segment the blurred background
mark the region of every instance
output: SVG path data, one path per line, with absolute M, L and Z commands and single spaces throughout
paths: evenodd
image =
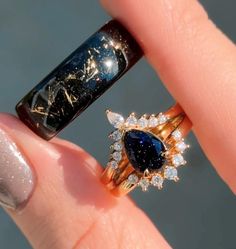
M 0 0 L 0 73 L 1 77 L 0 90 L 0 111 L 15 113 L 14 108 L 17 101 L 80 44 L 110 18 L 100 6 L 98 1 L 92 0 L 81 1 L 77 0 L 38 1 L 22 0 Z M 187 141 L 192 147 L 187 153 L 188 167 L 184 167 L 179 171 L 181 180 L 178 184 L 168 183 L 162 192 L 151 188 L 148 193 L 143 194 L 139 189 L 132 193 L 132 197 L 136 202 L 147 214 L 173 247 L 179 249 L 197 249 L 201 248 L 214 249 L 236 249 L 235 237 L 236 225 L 236 198 L 219 177 L 201 150 L 195 137 L 191 134 Z M 104 111 L 108 107 L 125 115 L 133 111 L 142 114 L 146 112 L 151 113 L 156 113 L 164 110 L 175 102 L 160 81 L 158 77 L 143 58 L 139 63 L 120 80 L 102 97 L 60 134 L 60 136 L 79 144 L 91 153 L 102 164 L 106 163 L 109 153 L 109 141 L 107 135 L 112 129 L 106 119 Z M 201 0 L 214 22 L 233 40 L 236 41 L 235 17 L 236 0 Z M 31 248 L 18 229 L 2 210 L 0 210 L 0 249 L 26 249 Z M 96 121 L 96 129 L 93 128 Z

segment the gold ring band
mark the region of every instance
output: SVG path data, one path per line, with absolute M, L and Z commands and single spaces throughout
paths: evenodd
M 111 152 L 110 159 L 102 175 L 101 180 L 104 185 L 109 189 L 114 196 L 122 196 L 127 194 L 137 186 L 141 186 L 142 190 L 146 191 L 149 185 L 155 186 L 161 189 L 165 179 L 170 180 L 178 181 L 177 168 L 181 165 L 187 164 L 183 157 L 183 153 L 189 146 L 184 143 L 184 138 L 190 130 L 192 125 L 190 121 L 180 106 L 177 104 L 163 113 L 149 115 L 145 114 L 138 118 L 132 112 L 125 121 L 122 115 L 107 110 L 107 115 L 109 122 L 117 129 L 109 137 L 115 141 L 111 147 Z

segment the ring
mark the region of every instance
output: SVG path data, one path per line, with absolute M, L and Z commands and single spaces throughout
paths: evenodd
M 79 115 L 100 96 L 141 58 L 142 54 L 140 47 L 124 27 L 117 20 L 112 20 L 103 26 L 84 43 L 78 48 L 24 97 L 16 106 L 16 110 L 20 119 L 32 130 L 41 137 L 48 140 L 53 137 Z
M 157 187 L 158 189 L 162 189 L 164 180 L 179 181 L 177 167 L 187 164 L 182 153 L 190 146 L 184 142 L 184 138 L 190 130 L 192 125 L 189 119 L 178 104 L 163 113 L 149 115 L 145 114 L 137 119 L 135 113 L 131 113 L 126 120 L 122 115 L 113 112 L 109 110 L 106 112 L 109 122 L 113 125 L 115 129 L 109 136 L 114 142 L 111 147 L 110 159 L 102 175 L 101 180 L 113 195 L 118 196 L 122 196 L 128 193 L 137 186 L 141 187 L 143 191 L 147 191 L 150 185 Z

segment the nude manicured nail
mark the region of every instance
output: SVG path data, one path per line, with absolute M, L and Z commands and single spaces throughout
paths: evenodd
M 28 161 L 22 153 L 16 144 L 8 134 L 0 128 L 0 204 L 9 208 L 15 209 L 19 209 L 23 207 L 27 202 L 34 188 L 34 183 L 35 179 L 34 174 L 30 166 Z

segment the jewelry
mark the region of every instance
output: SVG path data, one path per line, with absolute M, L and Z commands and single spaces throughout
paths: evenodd
M 177 167 L 187 164 L 182 154 L 189 146 L 185 144 L 183 137 L 188 133 L 191 127 L 191 122 L 178 104 L 164 113 L 155 114 L 149 115 L 145 114 L 139 118 L 132 112 L 126 120 L 122 115 L 108 110 L 107 115 L 108 121 L 116 128 L 109 136 L 114 142 L 111 146 L 111 150 L 110 159 L 102 175 L 101 180 L 115 196 L 121 196 L 126 194 L 137 186 L 141 187 L 143 191 L 147 191 L 150 184 L 161 189 L 165 180 L 179 181 Z
M 16 110 L 20 119 L 31 129 L 38 135 L 47 140 L 52 138 L 75 118 L 80 115 L 83 111 L 99 97 L 132 66 L 141 58 L 142 54 L 140 47 L 128 32 L 118 21 L 112 20 L 106 24 L 77 49 L 25 96 L 16 106 Z

